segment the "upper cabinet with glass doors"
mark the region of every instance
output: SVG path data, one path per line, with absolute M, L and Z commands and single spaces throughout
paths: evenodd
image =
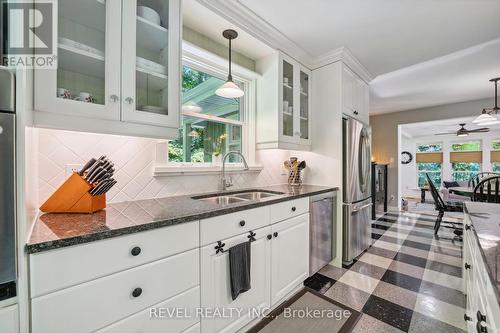
M 58 5 L 57 58 L 59 67 L 55 70 L 36 70 L 35 75 L 35 126 L 116 134 L 172 138 L 176 136 L 180 118 L 181 15 L 180 0 L 59 0 Z
M 311 97 L 310 99 L 311 72 L 295 60 L 281 53 L 277 53 L 257 61 L 257 69 L 262 75 L 258 87 L 257 144 L 257 148 L 263 149 L 270 148 L 276 148 L 300 150 L 309 150 L 311 145 L 310 135 Z

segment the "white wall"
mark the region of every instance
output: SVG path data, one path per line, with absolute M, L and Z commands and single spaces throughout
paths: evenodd
M 448 136 L 441 136 L 409 137 L 402 134 L 400 142 L 401 151 L 407 150 L 413 154 L 414 158 L 412 163 L 406 165 L 400 164 L 401 182 L 401 195 L 419 196 L 419 191 L 414 190 L 417 186 L 417 172 L 415 159 L 416 157 L 415 153 L 417 144 L 436 143 L 442 143 L 443 149 L 442 180 L 445 181 L 452 180 L 452 172 L 450 160 L 450 148 L 453 143 L 473 141 L 482 141 L 483 158 L 481 168 L 482 171 L 491 171 L 490 154 L 493 140 L 500 140 L 500 133 L 485 133 L 483 134 L 474 134 L 467 137 L 461 138 L 452 135 Z
M 72 168 L 83 164 L 91 158 L 106 155 L 115 163 L 116 169 L 115 177 L 118 181 L 117 185 L 108 193 L 107 198 L 108 202 L 116 202 L 214 191 L 218 190 L 220 175 L 201 175 L 169 176 L 153 177 L 153 169 L 156 144 L 159 140 L 151 139 L 110 135 L 64 131 L 45 129 L 38 129 L 39 148 L 38 152 L 39 178 L 38 190 L 40 203 L 43 203 L 68 176 Z M 238 188 L 286 183 L 287 179 L 286 175 L 282 175 L 282 162 L 292 156 L 290 152 L 282 150 L 257 151 L 256 163 L 265 167 L 260 173 L 248 172 L 232 175 L 235 184 L 234 188 Z

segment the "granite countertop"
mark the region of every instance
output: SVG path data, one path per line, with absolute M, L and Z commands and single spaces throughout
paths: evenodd
M 104 239 L 197 220 L 226 214 L 276 203 L 338 190 L 338 187 L 329 187 L 306 185 L 297 186 L 281 185 L 251 188 L 284 193 L 257 201 L 251 200 L 223 206 L 213 203 L 192 199 L 193 196 L 209 195 L 211 193 L 195 194 L 109 204 L 106 209 L 93 214 L 61 214 L 49 213 L 39 216 L 34 225 L 26 247 L 28 253 L 35 253 Z M 227 193 L 235 193 L 250 189 L 227 191 Z
M 472 224 L 472 229 L 477 237 L 481 250 L 483 259 L 489 272 L 490 279 L 496 288 L 497 299 L 500 304 L 500 204 L 473 202 L 465 202 L 465 211 L 470 217 Z

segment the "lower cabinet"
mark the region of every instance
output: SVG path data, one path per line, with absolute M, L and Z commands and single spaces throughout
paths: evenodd
M 464 315 L 467 325 L 467 331 L 471 333 L 481 332 L 492 333 L 500 333 L 500 304 L 496 298 L 495 291 L 496 286 L 491 282 L 475 235 L 469 218 L 466 213 L 464 221 L 464 238 L 463 242 L 464 246 L 463 260 L 464 264 L 463 275 L 464 285 L 464 291 L 466 295 L 466 312 Z
M 248 241 L 248 232 L 229 239 L 221 240 L 226 251 L 222 253 L 216 253 L 216 242 L 201 248 L 201 307 L 221 312 L 214 318 L 201 318 L 202 333 L 224 332 L 222 333 L 236 332 L 251 321 L 257 318 L 260 310 L 267 310 L 280 302 L 302 283 L 308 277 L 309 261 L 309 214 L 304 214 L 275 224 L 271 226 L 254 230 L 255 240 L 251 246 L 251 290 L 241 294 L 233 301 L 231 295 L 230 273 L 228 249 L 233 246 L 242 242 Z
M 215 243 L 201 248 L 201 302 L 202 308 L 221 311 L 221 315 L 215 314 L 211 319 L 211 314 L 207 312 L 207 318 L 201 318 L 202 332 L 234 332 L 252 320 L 251 313 L 252 309 L 262 309 L 270 307 L 271 254 L 271 241 L 267 237 L 271 232 L 271 227 L 266 227 L 255 230 L 255 240 L 251 244 L 251 289 L 232 300 L 231 292 L 229 260 L 229 248 L 240 243 L 248 241 L 248 233 L 221 241 L 225 244 L 225 252 L 216 254 Z M 234 310 L 230 313 L 231 309 L 238 309 L 239 313 Z
M 309 265 L 309 215 L 306 214 L 290 219 L 272 226 L 272 260 L 271 301 L 273 305 L 281 300 L 308 277 Z
M 5 333 L 19 333 L 19 323 L 18 306 L 19 305 L 15 304 L 4 308 L 0 308 L 0 332 Z

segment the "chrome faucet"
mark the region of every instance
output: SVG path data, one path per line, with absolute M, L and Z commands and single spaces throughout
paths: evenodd
M 244 156 L 240 152 L 236 151 L 229 151 L 224 155 L 222 163 L 221 184 L 222 191 L 224 191 L 229 187 L 233 186 L 232 180 L 231 178 L 227 179 L 226 180 L 225 170 L 225 166 L 226 160 L 228 156 L 233 154 L 241 156 L 242 162 L 243 160 L 244 170 L 249 170 L 249 168 Z

